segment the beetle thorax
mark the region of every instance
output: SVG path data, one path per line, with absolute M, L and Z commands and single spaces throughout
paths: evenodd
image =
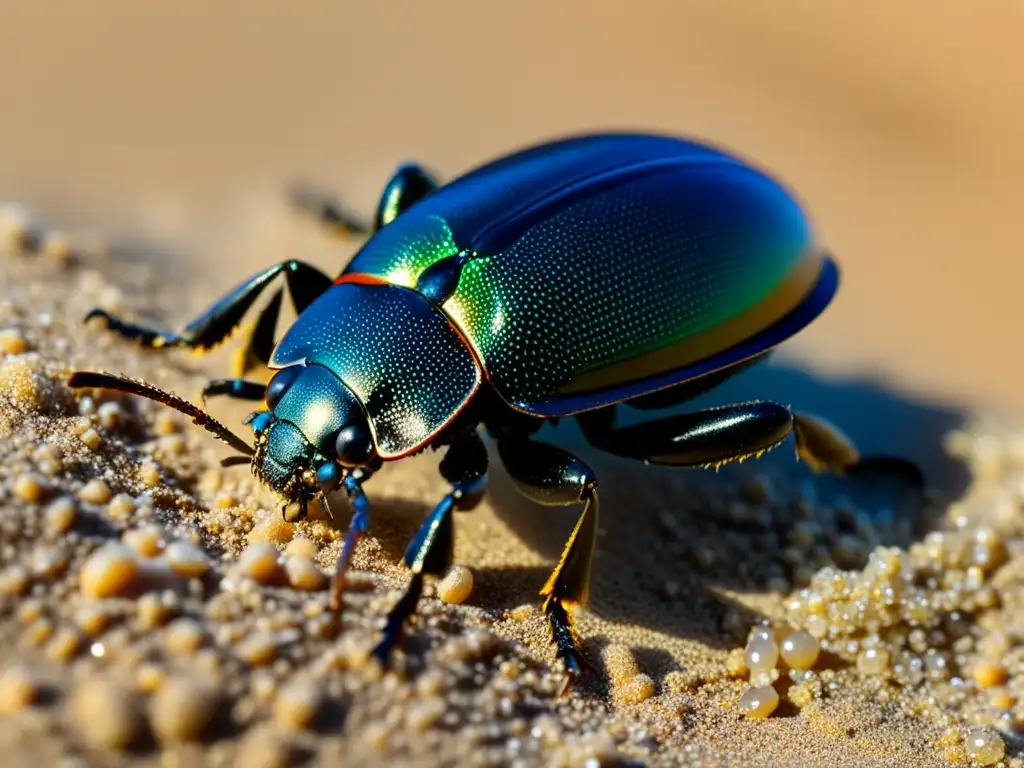
M 301 314 L 279 343 L 271 359 L 271 365 L 286 370 L 293 365 L 320 366 L 336 380 L 330 387 L 344 387 L 358 402 L 372 431 L 375 448 L 382 460 L 393 460 L 415 452 L 431 442 L 464 408 L 478 389 L 483 376 L 472 350 L 448 316 L 421 293 L 412 288 L 376 282 L 362 283 L 359 275 L 348 275 L 322 295 Z M 319 412 L 310 409 L 310 399 L 305 397 L 295 405 L 306 409 L 311 423 Z M 276 417 L 286 418 L 280 408 L 274 408 Z

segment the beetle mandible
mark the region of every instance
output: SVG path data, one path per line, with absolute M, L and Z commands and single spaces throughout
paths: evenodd
M 452 560 L 453 510 L 470 507 L 480 498 L 489 465 L 480 427 L 495 440 L 500 460 L 522 493 L 542 505 L 583 505 L 577 522 L 541 594 L 556 652 L 571 680 L 585 665 L 572 615 L 586 600 L 598 527 L 598 479 L 582 459 L 533 437 L 544 422 L 574 416 L 589 444 L 610 454 L 659 465 L 712 466 L 762 453 L 793 434 L 797 456 L 816 470 L 844 474 L 872 466 L 839 431 L 823 420 L 772 402 L 746 402 L 617 427 L 615 409 L 619 404 L 650 411 L 682 403 L 724 381 L 812 322 L 830 302 L 838 286 L 838 266 L 817 242 L 806 215 L 790 193 L 767 174 L 717 148 L 676 137 L 625 133 L 576 136 L 528 148 L 488 163 L 442 186 L 417 165 L 403 165 L 384 188 L 370 237 L 336 279 L 301 261 L 288 260 L 248 278 L 177 334 L 164 334 L 94 309 L 112 331 L 152 348 L 212 349 L 234 332 L 263 290 L 281 276 L 284 280 L 248 331 L 234 378 L 211 381 L 202 392 L 265 403 L 247 422 L 255 433 L 252 447 L 193 404 L 142 382 L 110 374 L 76 371 L 71 386 L 112 388 L 160 401 L 185 413 L 242 453 L 224 463 L 250 463 L 253 472 L 284 498 L 286 519 L 301 519 L 311 499 L 343 488 L 354 509 L 332 584 L 331 606 L 340 608 L 346 568 L 371 515 L 363 484 L 384 464 L 429 448 L 447 449 L 439 468 L 451 490 L 428 515 L 404 554 L 411 582 L 391 612 L 374 655 L 385 664 L 420 596 L 424 576 L 442 574 Z M 303 195 L 297 202 L 336 231 L 357 228 L 331 201 Z M 273 335 L 286 288 L 299 315 L 277 344 Z M 253 369 L 276 369 L 268 385 L 245 377 Z

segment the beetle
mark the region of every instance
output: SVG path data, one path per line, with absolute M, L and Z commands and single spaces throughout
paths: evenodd
M 767 173 L 720 149 L 681 137 L 636 133 L 574 135 L 505 155 L 443 185 L 417 164 L 403 165 L 385 186 L 369 237 L 336 279 L 297 259 L 284 261 L 245 280 L 177 334 L 165 334 L 94 309 L 110 330 L 150 348 L 212 349 L 235 331 L 266 287 L 284 278 L 247 333 L 234 378 L 210 381 L 202 396 L 225 395 L 264 404 L 246 420 L 255 435 L 252 447 L 198 407 L 165 391 L 123 376 L 81 370 L 71 375 L 70 386 L 110 388 L 160 401 L 188 415 L 240 452 L 223 463 L 250 463 L 252 471 L 284 499 L 286 520 L 302 519 L 311 500 L 342 488 L 354 508 L 331 587 L 331 608 L 340 609 L 346 569 L 371 516 L 363 485 L 382 465 L 433 447 L 447 449 L 439 468 L 451 489 L 429 513 L 404 554 L 411 582 L 391 611 L 374 654 L 384 665 L 419 601 L 424 575 L 441 575 L 452 561 L 453 510 L 471 508 L 483 493 L 489 463 L 481 431 L 493 438 L 502 464 L 525 496 L 544 505 L 583 506 L 559 560 L 540 593 L 557 657 L 571 680 L 586 666 L 572 615 L 586 601 L 599 522 L 598 477 L 580 458 L 534 437 L 544 423 L 574 416 L 594 448 L 648 464 L 710 467 L 760 454 L 793 435 L 796 455 L 816 471 L 846 474 L 900 463 L 900 459 L 862 458 L 849 439 L 823 419 L 771 402 L 749 402 L 656 417 L 627 427 L 616 424 L 617 406 L 661 412 L 703 393 L 755 362 L 813 321 L 830 303 L 839 285 L 839 267 L 818 242 L 805 212 L 790 192 Z M 338 232 L 359 228 L 329 199 L 301 194 L 298 205 Z M 286 288 L 298 317 L 275 345 L 275 331 Z M 274 371 L 268 385 L 245 376 L 261 367 Z

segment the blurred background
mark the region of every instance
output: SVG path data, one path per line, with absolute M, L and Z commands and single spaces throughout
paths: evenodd
M 414 3 L 231 0 L 140 3 L 123 0 L 6 0 L 0 7 L 0 198 L 28 202 L 65 225 L 100 227 L 151 242 L 183 303 L 171 320 L 180 321 L 256 267 L 287 256 L 309 256 L 298 235 L 281 228 L 282 189 L 292 180 L 308 179 L 369 216 L 381 186 L 398 161 L 416 158 L 446 177 L 515 147 L 571 131 L 623 128 L 679 133 L 713 141 L 768 168 L 798 192 L 842 266 L 845 280 L 834 306 L 786 350 L 803 368 L 831 376 L 877 377 L 887 389 L 932 402 L 1024 411 L 1024 352 L 1020 343 L 1024 171 L 1024 4 L 1014 0 L 981 3 L 907 0 L 844 3 L 803 0 L 687 2 L 658 0 L 485 3 L 449 0 Z M 317 259 L 340 266 L 343 257 L 320 242 Z

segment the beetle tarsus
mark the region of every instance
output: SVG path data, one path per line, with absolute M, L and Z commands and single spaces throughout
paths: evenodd
M 599 506 L 596 476 L 586 464 L 560 448 L 529 439 L 511 438 L 499 441 L 498 448 L 502 461 L 524 495 L 542 504 L 568 506 L 583 502 L 583 509 L 556 565 L 540 593 L 544 599 L 543 610 L 548 619 L 557 657 L 562 660 L 569 674 L 579 674 L 585 664 L 572 612 L 588 600 L 591 566 L 596 545 L 599 517 Z
M 590 667 L 580 649 L 579 637 L 571 614 L 559 599 L 549 598 L 544 605 L 544 611 L 548 618 L 553 643 L 556 648 L 556 658 L 562 661 L 565 678 L 559 692 L 560 697 L 568 694 L 576 680 Z
M 102 309 L 95 308 L 86 315 L 83 322 L 87 323 L 97 318 L 103 319 L 106 329 L 128 340 L 135 342 L 144 347 L 156 349 L 175 345 L 174 335 L 168 335 L 159 331 L 140 325 L 128 323 Z
M 377 659 L 381 666 L 387 666 L 391 654 L 394 648 L 401 640 L 405 623 L 414 612 L 422 592 L 423 573 L 414 573 L 405 592 L 398 602 L 389 613 L 383 631 L 381 639 L 372 651 L 372 656 Z

